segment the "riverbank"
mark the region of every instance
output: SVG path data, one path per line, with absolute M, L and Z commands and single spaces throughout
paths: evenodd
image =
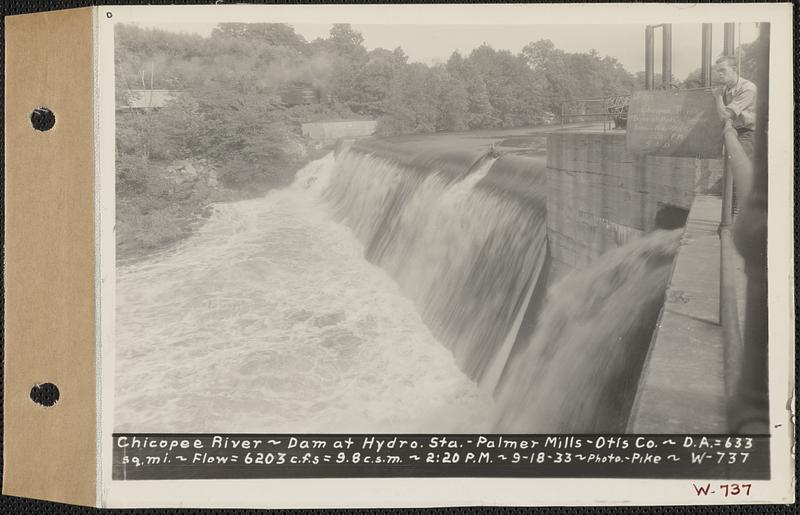
M 272 166 L 270 170 L 249 174 L 242 174 L 246 180 L 231 187 L 223 179 L 223 164 L 204 159 L 189 159 L 165 162 L 123 160 L 117 163 L 116 249 L 118 263 L 132 262 L 169 250 L 196 232 L 213 212 L 212 204 L 242 200 L 263 196 L 273 189 L 285 187 L 293 182 L 296 172 L 309 162 L 323 156 L 334 149 L 330 146 L 319 147 L 311 141 L 294 140 L 291 164 Z M 410 145 L 416 148 L 439 148 L 444 145 L 450 148 L 489 148 L 493 143 L 500 152 L 543 157 L 546 153 L 546 133 L 555 129 L 548 125 L 527 128 L 409 135 L 389 138 L 393 144 L 401 147 Z
M 204 225 L 213 212 L 213 204 L 251 199 L 266 195 L 270 190 L 286 187 L 293 182 L 296 172 L 309 162 L 330 152 L 333 148 L 318 148 L 308 145 L 301 157 L 289 164 L 275 168 L 268 173 L 257 175 L 267 179 L 255 180 L 246 185 L 228 186 L 219 178 L 219 164 L 203 159 L 188 159 L 170 162 L 148 163 L 148 179 L 135 187 L 117 188 L 115 233 L 117 263 L 128 263 L 135 262 L 161 252 L 168 251 L 193 234 Z M 123 171 L 127 163 L 116 163 Z

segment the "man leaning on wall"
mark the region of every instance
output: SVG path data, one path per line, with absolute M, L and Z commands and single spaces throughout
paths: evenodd
M 722 56 L 717 59 L 715 69 L 719 79 L 724 83 L 724 87 L 714 91 L 717 103 L 717 109 L 721 118 L 730 120 L 733 128 L 737 133 L 739 141 L 748 157 L 752 160 L 753 154 L 753 134 L 755 129 L 757 88 L 754 84 L 740 75 L 739 66 L 736 57 Z

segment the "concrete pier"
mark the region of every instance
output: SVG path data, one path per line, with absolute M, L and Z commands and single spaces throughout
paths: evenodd
M 696 193 L 708 192 L 721 177 L 722 167 L 720 160 L 648 156 L 639 158 L 627 152 L 625 146 L 625 133 L 620 131 L 603 132 L 581 131 L 549 133 L 547 146 L 548 190 L 548 238 L 552 257 L 557 262 L 572 268 L 584 268 L 602 254 L 659 227 L 660 214 L 672 210 L 688 211 Z
M 542 291 L 536 292 L 534 307 L 524 316 L 512 352 L 512 357 L 524 349 L 536 327 L 539 308 L 547 287 L 572 270 L 587 268 L 603 254 L 657 229 L 686 228 L 658 324 L 653 331 L 646 360 L 640 374 L 637 394 L 628 419 L 628 430 L 640 433 L 726 432 L 725 363 L 719 319 L 719 237 L 717 233 L 721 211 L 720 186 L 723 168 L 722 160 L 678 157 L 636 156 L 627 151 L 624 131 L 604 130 L 602 125 L 579 124 L 559 129 L 553 127 L 432 135 L 413 135 L 389 139 L 392 148 L 418 153 L 447 148 L 476 160 L 490 148 L 541 162 L 546 168 L 548 258 Z M 737 288 L 742 313 L 744 305 L 744 273 Z M 634 382 L 639 371 L 632 371 Z
M 727 433 L 724 343 L 719 317 L 720 240 L 717 232 L 721 216 L 721 199 L 716 191 L 722 175 L 722 160 L 645 156 L 633 156 L 625 150 L 625 132 L 569 131 L 549 134 L 547 147 L 548 229 L 549 248 L 556 276 L 576 268 L 585 268 L 602 254 L 658 228 L 665 228 L 663 214 L 671 210 L 686 213 L 685 232 L 657 326 L 654 330 L 627 429 L 635 433 Z M 737 259 L 739 311 L 743 311 L 745 287 L 741 259 Z

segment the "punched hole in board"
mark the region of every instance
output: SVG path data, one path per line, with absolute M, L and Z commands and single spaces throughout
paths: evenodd
M 38 107 L 32 111 L 30 118 L 33 128 L 42 132 L 50 130 L 55 124 L 55 115 L 48 107 Z
M 60 393 L 58 387 L 52 383 L 44 383 L 40 384 L 34 385 L 30 392 L 30 398 L 35 403 L 45 407 L 52 407 L 57 403 L 60 397 Z

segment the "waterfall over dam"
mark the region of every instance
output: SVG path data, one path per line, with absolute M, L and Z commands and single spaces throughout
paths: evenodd
M 511 328 L 529 298 L 543 264 L 546 250 L 546 207 L 544 162 L 515 156 L 483 157 L 473 161 L 469 155 L 446 155 L 437 160 L 429 156 L 411 160 L 407 163 L 350 149 L 339 156 L 326 197 L 331 203 L 335 217 L 352 228 L 364 245 L 366 258 L 388 272 L 398 283 L 403 292 L 414 301 L 423 319 L 439 341 L 452 351 L 460 368 L 471 378 L 493 390 L 513 342 Z
M 546 284 L 536 288 L 547 257 L 547 211 L 546 164 L 543 159 L 512 155 L 493 158 L 449 151 L 445 153 L 397 154 L 368 142 L 340 153 L 326 195 L 337 219 L 350 226 L 366 247 L 365 257 L 388 272 L 415 305 L 436 338 L 452 352 L 460 369 L 491 393 L 504 378 L 493 417 L 497 432 L 623 432 L 680 239 L 680 231 L 657 231 L 607 253 L 586 269 L 569 272 L 549 289 L 546 299 L 538 299 L 527 316 L 539 318 L 531 335 L 518 332 L 534 291 L 547 291 Z M 509 361 L 516 341 L 517 351 Z
M 683 209 L 677 188 L 647 187 L 651 170 L 635 185 L 637 218 L 624 206 L 626 181 L 614 185 L 619 214 L 602 202 L 565 204 L 564 190 L 556 188 L 563 174 L 583 194 L 577 173 L 555 169 L 540 151 L 488 154 L 486 146 L 462 136 L 458 145 L 432 139 L 363 140 L 307 165 L 288 188 L 273 191 L 262 198 L 216 205 L 209 221 L 177 250 L 117 268 L 117 354 L 115 431 L 340 432 L 478 433 L 483 432 L 624 432 L 682 232 L 656 230 L 664 207 Z M 576 223 L 591 223 L 611 236 L 595 239 L 583 255 L 570 239 Z M 144 417 L 140 408 L 153 402 L 170 406 Z

